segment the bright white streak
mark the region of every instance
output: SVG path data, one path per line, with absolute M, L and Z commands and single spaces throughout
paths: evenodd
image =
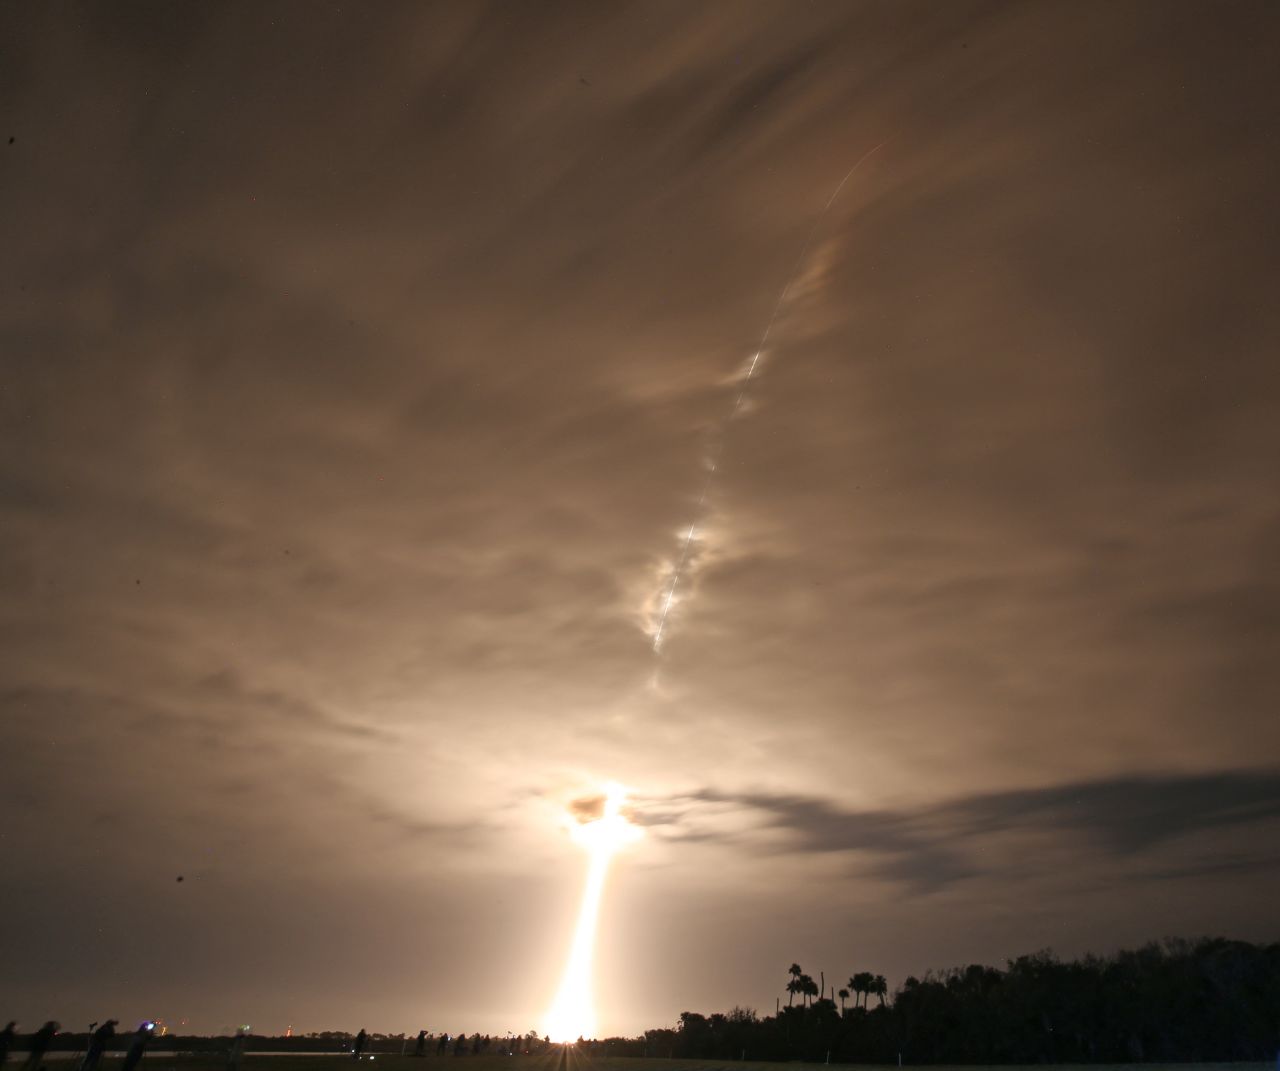
M 847 182 L 863 163 L 887 144 L 888 138 L 864 154 L 843 177 L 814 221 L 804 244 L 768 321 L 727 420 L 733 421 L 740 409 L 775 321 L 796 279 L 819 224 Z M 667 621 L 697 528 L 697 520 L 701 515 L 718 467 L 718 454 L 710 463 L 708 475 L 694 511 L 695 517 L 685 536 L 680 557 L 673 572 L 670 586 L 666 594 L 652 643 L 652 651 L 659 654 Z
M 592 989 L 592 963 L 599 908 L 610 857 L 606 852 L 592 855 L 582 902 L 569 957 L 558 994 L 547 1017 L 544 1031 L 554 1042 L 571 1042 L 580 1037 L 592 1038 L 597 1034 Z
M 639 838 L 643 832 L 620 813 L 626 792 L 619 784 L 607 785 L 603 812 L 599 819 L 573 827 L 573 837 L 590 852 L 590 863 L 585 887 L 568 959 L 559 990 L 545 1021 L 544 1031 L 554 1042 L 570 1042 L 580 1038 L 594 1038 L 596 1031 L 592 978 L 593 955 L 601 900 L 609 865 L 615 852 L 626 844 Z

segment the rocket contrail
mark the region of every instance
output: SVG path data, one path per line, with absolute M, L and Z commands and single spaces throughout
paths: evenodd
M 890 139 L 886 139 L 865 153 L 842 178 L 812 224 L 803 246 L 774 307 L 725 423 L 731 422 L 739 412 L 755 373 L 759 361 L 775 322 L 797 277 L 819 225 L 847 182 L 866 160 L 878 152 Z M 684 537 L 681 553 L 665 595 L 652 642 L 653 652 L 659 652 L 670 611 L 688 560 L 689 553 L 708 496 L 715 477 L 723 444 L 722 440 L 709 464 L 707 476 L 694 511 L 694 517 Z

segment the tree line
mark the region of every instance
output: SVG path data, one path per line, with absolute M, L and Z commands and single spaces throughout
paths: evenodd
M 977 964 L 907 978 L 890 998 L 884 977 L 870 972 L 854 973 L 842 987 L 818 985 L 797 963 L 790 966 L 783 989 L 789 999 L 773 1016 L 759 1017 L 753 1009 L 738 1007 L 722 1014 L 681 1013 L 677 1028 L 650 1030 L 639 1038 L 613 1038 L 591 1045 L 601 1054 L 735 1060 L 792 1060 L 892 1064 L 983 1064 L 1268 1061 L 1280 1059 L 1280 944 L 1258 945 L 1221 938 L 1193 941 L 1169 940 L 1104 957 L 1090 956 L 1064 963 L 1047 950 L 1008 961 L 1004 969 Z

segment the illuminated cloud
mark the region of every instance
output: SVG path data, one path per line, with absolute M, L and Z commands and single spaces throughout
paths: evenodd
M 770 1004 L 780 966 L 857 954 L 888 977 L 1044 947 L 1070 953 L 1185 932 L 1274 940 L 1274 768 L 1280 759 L 1275 274 L 1276 74 L 1266 6 L 1110 5 L 1084 22 L 1073 7 L 957 3 L 914 8 L 841 4 L 602 8 L 585 17 L 523 6 L 5 7 L 3 183 L 12 214 L 0 276 L 0 679 L 0 844 L 0 948 L 23 969 L 0 979 L 0 1004 L 24 1021 L 146 1018 L 275 1027 L 526 1031 L 555 995 L 584 862 L 558 821 L 609 776 L 636 788 L 628 816 L 648 831 L 602 904 L 596 961 L 601 1029 L 631 1031 L 670 1021 L 681 1010 Z M 715 451 L 721 460 L 672 641 L 656 661 L 646 630 Z M 842 192 L 762 355 L 755 404 L 725 418 L 815 216 L 854 159 L 885 142 Z M 201 969 L 174 976 L 171 943 Z

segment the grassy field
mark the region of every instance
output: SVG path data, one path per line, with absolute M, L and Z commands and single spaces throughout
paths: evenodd
M 607 1057 L 589 1058 L 568 1050 L 543 1055 L 509 1057 L 494 1055 L 416 1059 L 394 1055 L 379 1055 L 373 1065 L 361 1060 L 362 1071 L 454 1071 L 529 1071 L 749 1071 L 817 1071 L 827 1065 L 794 1062 L 777 1063 L 643 1058 Z M 249 1053 L 245 1056 L 241 1071 L 344 1071 L 355 1066 L 348 1055 L 282 1055 Z M 1078 1065 L 1091 1071 L 1229 1071 L 1277 1071 L 1270 1062 L 1253 1063 L 1210 1064 Z M 226 1071 L 225 1057 L 206 1055 L 192 1056 L 152 1053 L 145 1062 L 146 1071 Z M 949 1068 L 937 1064 L 931 1071 L 980 1071 L 976 1066 Z M 999 1071 L 1044 1071 L 1044 1064 L 1021 1069 L 1004 1065 Z

